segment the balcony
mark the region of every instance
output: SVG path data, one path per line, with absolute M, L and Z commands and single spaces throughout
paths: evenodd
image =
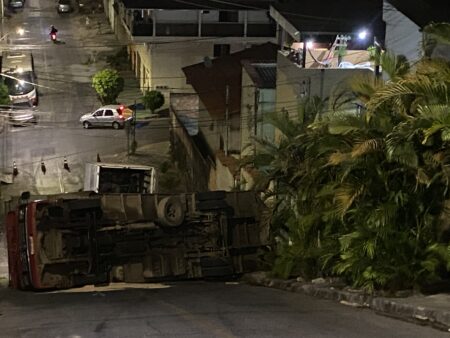
M 205 23 L 201 25 L 201 37 L 244 37 L 245 28 L 244 24 L 238 23 Z M 162 37 L 167 36 L 176 37 L 199 36 L 199 29 L 198 24 L 194 23 L 181 24 L 163 23 L 157 23 L 155 36 Z M 275 27 L 271 24 L 248 24 L 246 37 L 275 37 Z M 133 22 L 132 36 L 153 36 L 153 23 L 151 22 L 140 21 L 140 22 Z

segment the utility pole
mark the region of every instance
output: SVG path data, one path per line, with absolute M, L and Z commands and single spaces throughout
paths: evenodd
M 135 99 L 134 104 L 134 108 L 132 112 L 132 142 L 131 146 L 132 150 L 132 154 L 134 154 L 136 150 L 136 135 L 135 137 L 136 131 L 136 123 L 137 107 L 137 103 Z
M 229 85 L 226 85 L 225 98 L 225 129 L 226 127 L 225 134 L 225 147 L 224 145 L 225 156 L 228 156 L 229 136 Z
M 376 36 L 374 36 L 374 40 L 375 54 L 375 77 L 376 79 L 380 78 L 381 74 L 380 67 L 381 49 L 381 47 L 376 38 Z

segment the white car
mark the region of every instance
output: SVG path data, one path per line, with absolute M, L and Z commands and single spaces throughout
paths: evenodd
M 111 127 L 115 129 L 123 128 L 126 122 L 132 120 L 132 111 L 124 106 L 122 105 L 107 105 L 98 109 L 91 113 L 85 114 L 81 116 L 80 121 L 85 129 L 87 129 L 95 126 L 102 127 Z
M 30 101 L 25 101 L 27 102 L 22 102 L 14 103 L 9 110 L 9 119 L 12 125 L 17 126 L 24 126 L 33 123 L 33 124 L 37 123 L 37 118 L 35 114 L 35 108 Z

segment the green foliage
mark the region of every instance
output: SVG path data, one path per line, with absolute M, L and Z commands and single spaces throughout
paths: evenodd
M 163 105 L 165 101 L 164 96 L 161 92 L 154 90 L 150 90 L 152 91 L 146 91 L 146 92 L 143 97 L 143 102 L 146 108 L 151 110 L 152 114 L 157 109 L 158 109 Z
M 10 100 L 8 88 L 4 83 L 3 81 L 0 81 L 0 105 L 10 105 L 11 101 Z
M 424 59 L 412 71 L 403 58 L 384 53 L 380 58 L 383 68 L 389 71 L 390 81 L 383 83 L 372 78 L 357 78 L 347 86 L 347 93 L 339 95 L 339 99 L 352 97 L 365 105 L 364 114 L 357 114 L 342 109 L 335 99 L 330 105 L 330 110 L 326 113 L 316 97 L 303 102 L 298 116 L 290 117 L 285 114 L 271 116 L 272 124 L 280 130 L 281 138 L 277 144 L 258 139 L 259 151 L 249 161 L 262 172 L 259 188 L 267 187 L 271 181 L 274 189 L 267 194 L 274 199 L 272 230 L 276 245 L 273 271 L 279 276 L 302 275 L 308 277 L 341 275 L 355 286 L 371 291 L 378 289 L 394 290 L 419 287 L 448 276 L 450 271 L 450 237 L 447 223 L 448 211 L 446 207 L 450 202 L 450 142 L 450 63 L 444 60 Z
M 124 85 L 124 80 L 119 74 L 116 70 L 110 69 L 105 69 L 96 73 L 93 77 L 92 82 L 92 86 L 96 91 L 102 104 L 114 104 L 119 94 L 123 91 Z
M 119 70 L 125 70 L 129 68 L 129 64 L 127 48 L 126 47 L 122 47 L 118 52 L 112 55 L 108 56 L 106 60 L 109 66 L 114 69 Z
M 168 161 L 164 161 L 160 166 L 160 175 L 158 179 L 158 184 L 161 191 L 166 192 L 171 192 L 180 190 L 183 185 L 182 176 L 179 170 L 175 167 L 173 163 Z

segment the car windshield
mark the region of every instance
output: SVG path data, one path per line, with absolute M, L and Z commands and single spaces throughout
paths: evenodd
M 30 73 L 25 73 L 20 75 L 14 74 L 13 76 L 17 79 L 13 79 L 9 77 L 4 77 L 4 81 L 7 86 L 9 90 L 9 94 L 12 95 L 22 95 L 26 94 L 30 92 L 34 89 L 34 85 L 31 84 L 33 79 L 32 78 Z

